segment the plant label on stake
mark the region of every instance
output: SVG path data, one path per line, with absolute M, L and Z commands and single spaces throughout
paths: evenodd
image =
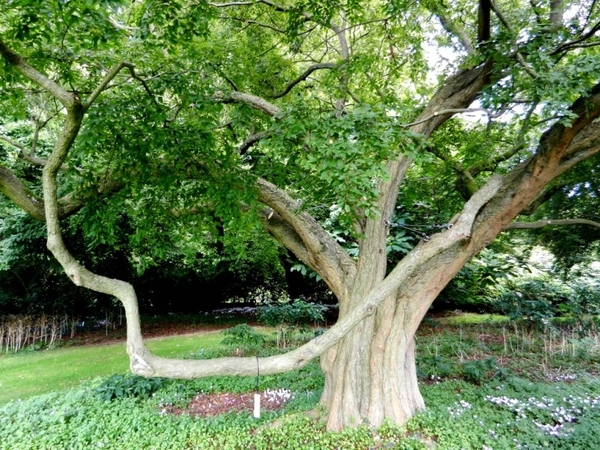
M 260 395 L 259 393 L 255 393 L 254 396 L 254 408 L 253 417 L 259 419 L 260 417 L 260 399 L 261 401 Z
M 257 378 L 256 391 L 254 395 L 254 404 L 253 417 L 259 419 L 260 417 L 260 403 L 259 382 L 260 373 L 259 368 L 259 359 L 257 354 L 256 358 L 257 362 Z

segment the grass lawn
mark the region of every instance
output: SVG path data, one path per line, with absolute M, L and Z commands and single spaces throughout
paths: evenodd
M 15 399 L 21 399 L 74 386 L 83 380 L 99 376 L 105 376 L 117 373 L 126 373 L 129 363 L 124 343 L 108 345 L 62 348 L 0 356 L 0 405 Z M 182 357 L 196 352 L 201 348 L 208 349 L 217 346 L 224 337 L 218 330 L 205 333 L 147 339 L 148 348 L 159 356 L 170 357 Z

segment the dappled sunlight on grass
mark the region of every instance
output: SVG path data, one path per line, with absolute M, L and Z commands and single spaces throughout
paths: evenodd
M 466 312 L 464 312 L 459 314 L 441 318 L 437 319 L 440 323 L 449 325 L 472 324 L 499 323 L 505 323 L 509 321 L 509 318 L 507 316 L 495 314 L 481 314 Z

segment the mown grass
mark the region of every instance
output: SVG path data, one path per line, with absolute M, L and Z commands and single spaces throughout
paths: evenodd
M 506 323 L 510 320 L 507 316 L 496 314 L 485 314 L 469 313 L 467 312 L 438 319 L 440 323 L 451 325 L 464 325 L 483 324 Z
M 107 345 L 64 348 L 59 348 L 33 352 L 25 352 L 0 356 L 0 405 L 15 399 L 21 399 L 74 386 L 86 379 L 118 373 L 124 373 L 128 370 L 129 364 L 124 343 Z M 159 356 L 170 357 L 184 357 L 202 348 L 209 349 L 218 346 L 223 337 L 217 330 L 205 333 L 180 336 L 173 336 L 151 339 L 147 341 L 148 348 Z

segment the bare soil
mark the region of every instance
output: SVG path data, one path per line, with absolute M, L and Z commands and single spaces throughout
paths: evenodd
M 232 412 L 253 411 L 254 403 L 254 393 L 235 394 L 231 393 L 214 393 L 210 394 L 198 393 L 185 407 L 175 407 L 170 405 L 166 405 L 161 412 L 166 414 L 183 415 L 189 415 L 195 417 L 209 417 Z M 261 395 L 261 410 L 271 411 L 281 409 L 289 400 L 282 397 L 269 396 Z

